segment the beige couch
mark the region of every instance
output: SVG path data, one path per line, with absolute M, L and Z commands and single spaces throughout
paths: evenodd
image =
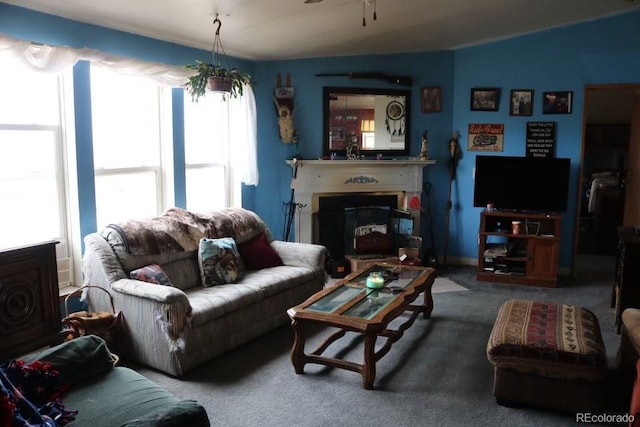
M 238 208 L 230 208 L 204 214 L 197 214 L 174 207 L 158 218 L 136 220 L 108 227 L 100 233 L 86 235 L 83 262 L 84 284 L 101 286 L 111 293 L 116 311 L 123 311 L 125 321 L 121 344 L 117 347 L 122 357 L 160 370 L 175 376 L 181 376 L 191 369 L 213 358 L 287 322 L 286 310 L 304 300 L 324 286 L 326 274 L 324 270 L 325 248 L 319 245 L 274 241 L 265 223 L 253 212 Z M 233 237 L 238 245 L 248 241 L 263 232 L 285 265 L 245 272 L 240 282 L 209 287 L 202 286 L 197 251 L 200 238 Z M 131 271 L 150 264 L 160 265 L 174 286 L 164 286 L 128 278 Z M 98 289 L 87 288 L 90 310 L 99 311 L 112 310 L 106 294 Z

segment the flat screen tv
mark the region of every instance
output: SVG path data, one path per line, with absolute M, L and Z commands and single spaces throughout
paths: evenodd
M 565 212 L 567 208 L 568 189 L 570 172 L 570 158 L 542 158 L 484 155 L 478 155 L 476 159 L 474 193 L 474 207 L 485 207 L 491 202 L 496 209 L 548 213 L 556 213 Z

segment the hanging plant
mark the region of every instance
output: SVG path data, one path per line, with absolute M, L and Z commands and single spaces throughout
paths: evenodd
M 191 96 L 193 101 L 197 101 L 202 96 L 204 96 L 207 90 L 226 93 L 235 98 L 243 94 L 243 84 L 251 84 L 251 79 L 250 75 L 234 68 L 229 69 L 219 64 L 215 65 L 197 59 L 195 64 L 189 64 L 184 67 L 198 72 L 188 78 L 186 89 Z
M 220 37 L 220 32 L 221 22 L 217 16 L 213 23 L 218 25 L 214 40 L 212 51 L 212 61 L 209 63 L 195 59 L 195 64 L 189 64 L 185 66 L 186 69 L 196 71 L 197 73 L 189 77 L 184 89 L 191 95 L 193 101 L 197 101 L 202 96 L 208 91 L 223 92 L 223 98 L 226 99 L 224 93 L 236 98 L 243 95 L 243 86 L 246 84 L 251 84 L 251 76 L 247 73 L 241 71 L 235 68 L 230 68 L 223 65 L 219 60 L 220 52 L 226 56 Z

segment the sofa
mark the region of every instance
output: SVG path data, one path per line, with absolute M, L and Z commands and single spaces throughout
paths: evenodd
M 194 400 L 182 400 L 131 369 L 123 366 L 116 366 L 118 359 L 109 349 L 103 339 L 94 335 L 86 335 L 0 365 L 3 397 L 0 401 L 0 411 L 4 416 L 9 415 L 14 425 L 23 425 L 20 420 L 28 420 L 30 426 L 54 426 L 52 419 L 56 419 L 55 425 L 105 427 L 150 427 L 154 426 L 173 427 L 187 426 L 206 427 L 210 425 L 206 410 Z
M 123 314 L 124 322 L 114 345 L 122 358 L 146 365 L 180 378 L 190 370 L 287 322 L 286 310 L 299 303 L 323 288 L 326 278 L 324 266 L 326 250 L 323 246 L 274 240 L 268 227 L 256 213 L 242 208 L 227 208 L 205 213 L 197 213 L 178 208 L 171 208 L 158 217 L 132 220 L 110 225 L 100 232 L 87 235 L 84 240 L 83 271 L 83 284 L 101 287 L 112 295 L 113 308 L 108 295 L 95 288 L 86 288 L 84 297 L 91 311 L 117 311 Z M 208 276 L 203 275 L 203 268 L 212 266 L 202 262 L 201 242 L 229 240 L 237 251 L 228 250 L 224 255 L 241 253 L 236 263 L 226 262 L 225 267 L 235 265 L 240 272 L 227 283 L 207 283 Z M 134 274 L 151 266 L 160 270 L 161 281 Z

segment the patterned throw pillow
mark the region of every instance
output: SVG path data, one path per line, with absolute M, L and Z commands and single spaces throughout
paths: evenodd
M 198 256 L 200 270 L 203 286 L 208 287 L 228 283 L 234 283 L 242 278 L 241 259 L 234 239 L 230 237 L 215 239 L 202 238 L 199 243 Z
M 273 248 L 268 241 L 264 233 L 262 233 L 254 238 L 242 244 L 238 245 L 238 250 L 246 268 L 250 270 L 258 270 L 271 267 L 282 266 L 283 262 L 280 256 Z
M 133 279 L 155 284 L 167 286 L 173 286 L 170 280 L 166 274 L 160 266 L 156 264 L 152 264 L 139 268 L 130 272 L 130 277 Z

